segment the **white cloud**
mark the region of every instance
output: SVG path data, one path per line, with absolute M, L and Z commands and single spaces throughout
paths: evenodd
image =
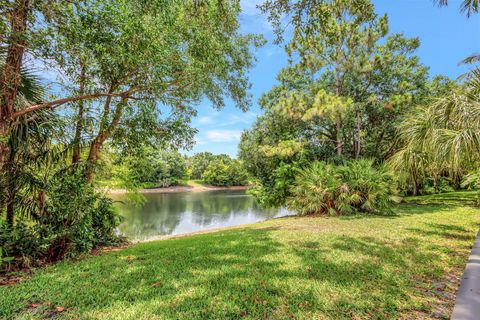
M 240 140 L 241 134 L 242 132 L 239 130 L 210 130 L 206 132 L 206 140 L 210 141 L 211 142 L 236 142 Z
M 197 119 L 199 120 L 197 120 L 199 124 L 208 124 L 212 123 L 214 119 L 212 118 L 214 117 L 207 116 L 203 116 L 199 118 Z
M 195 124 L 208 126 L 209 128 L 216 127 L 223 127 L 239 125 L 244 126 L 246 125 L 249 126 L 253 123 L 259 114 L 251 111 L 243 112 L 235 110 L 235 113 L 231 114 L 223 114 L 220 112 L 205 116 L 201 116 L 195 120 Z
M 222 126 L 228 126 L 240 124 L 246 125 L 250 125 L 254 122 L 258 115 L 257 113 L 249 111 L 250 112 L 245 112 L 237 114 L 233 114 L 229 115 L 227 119 L 220 125 Z

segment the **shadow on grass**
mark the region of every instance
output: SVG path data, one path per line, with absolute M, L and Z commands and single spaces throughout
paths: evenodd
M 429 228 L 408 228 L 408 230 L 425 237 L 434 236 L 438 236 L 443 238 L 452 239 L 469 240 L 473 241 L 475 239 L 475 235 L 468 230 L 466 228 L 450 224 L 430 223 L 425 224 Z
M 440 256 L 430 248 L 426 248 L 418 238 L 412 237 L 395 241 L 363 236 L 355 237 L 338 235 L 317 240 L 297 238 L 290 240 L 288 235 L 282 234 L 284 241 L 278 241 L 279 234 L 286 231 L 276 228 L 248 228 L 166 241 L 140 244 L 124 251 L 115 252 L 77 263 L 62 263 L 39 274 L 30 281 L 8 289 L 6 308 L 0 315 L 12 319 L 20 313 L 29 314 L 36 311 L 24 309 L 31 303 L 60 305 L 67 308 L 67 312 L 57 316 L 104 319 L 130 319 L 149 318 L 182 319 L 235 319 L 240 318 L 263 319 L 279 319 L 324 317 L 337 319 L 368 318 L 373 314 L 377 319 L 396 318 L 411 301 L 421 273 L 428 268 L 440 268 Z M 464 228 L 440 225 L 431 228 L 463 234 Z
M 471 191 L 460 191 L 428 195 L 418 196 L 413 196 L 405 197 L 404 201 L 408 203 L 420 205 L 432 205 L 455 206 L 475 206 L 478 200 L 480 195 L 478 191 L 473 190 Z
M 393 213 L 389 214 L 356 214 L 348 216 L 340 216 L 339 219 L 344 220 L 376 219 L 395 219 L 407 216 L 446 212 L 453 209 L 458 208 L 458 206 L 449 206 L 437 204 L 432 205 L 428 205 L 411 203 L 400 203 L 402 204 L 395 205 L 393 209 Z

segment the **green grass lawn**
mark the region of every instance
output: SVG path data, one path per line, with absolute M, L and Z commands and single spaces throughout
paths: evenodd
M 140 244 L 124 250 L 106 253 L 76 262 L 63 262 L 35 272 L 31 278 L 16 285 L 0 288 L 0 318 L 37 319 L 53 317 L 63 319 L 340 319 L 415 319 L 448 318 L 453 306 L 454 296 L 480 222 L 480 210 L 470 207 L 408 204 L 397 207 L 397 216 L 333 218 L 297 217 L 283 218 L 225 231 Z
M 205 182 L 204 184 L 203 180 L 198 179 L 196 180 L 190 179 L 192 180 L 184 180 L 184 185 L 195 187 L 200 187 L 205 186 Z

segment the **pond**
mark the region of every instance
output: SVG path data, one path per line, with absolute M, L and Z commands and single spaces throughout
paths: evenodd
M 243 190 L 215 190 L 217 191 L 171 193 L 155 193 L 145 194 L 147 202 L 142 206 L 138 206 L 117 202 L 117 206 L 124 219 L 119 228 L 121 233 L 133 241 L 143 241 L 167 235 L 174 235 L 224 227 L 257 222 L 290 214 L 287 209 L 263 209 L 256 203 L 255 199 Z M 114 200 L 121 200 L 121 197 L 115 196 Z

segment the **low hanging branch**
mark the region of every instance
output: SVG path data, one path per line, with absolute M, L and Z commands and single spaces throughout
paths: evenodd
M 102 97 L 116 97 L 129 98 L 137 90 L 133 89 L 124 92 L 118 93 L 94 93 L 90 94 L 64 98 L 44 103 L 33 105 L 27 108 L 17 111 L 12 114 L 11 119 L 15 119 L 23 115 L 39 110 L 47 108 L 53 108 L 58 107 L 67 103 L 73 102 L 81 100 L 88 100 L 97 98 Z
M 133 94 L 143 90 L 148 91 L 147 89 L 143 88 L 133 87 L 128 90 L 118 93 L 105 92 L 95 93 L 64 98 L 52 101 L 34 105 L 15 112 L 9 118 L 13 120 L 23 115 L 39 110 L 47 108 L 55 108 L 68 103 L 77 101 L 94 99 L 104 97 L 120 97 L 124 99 L 141 100 L 143 98 L 137 98 L 133 96 Z M 166 87 L 163 93 L 172 92 L 175 90 L 184 89 L 190 85 L 190 82 L 186 81 L 187 79 L 179 78 L 166 83 Z M 182 85 L 179 85 L 182 81 L 186 82 Z M 177 87 L 174 89 L 175 85 Z

